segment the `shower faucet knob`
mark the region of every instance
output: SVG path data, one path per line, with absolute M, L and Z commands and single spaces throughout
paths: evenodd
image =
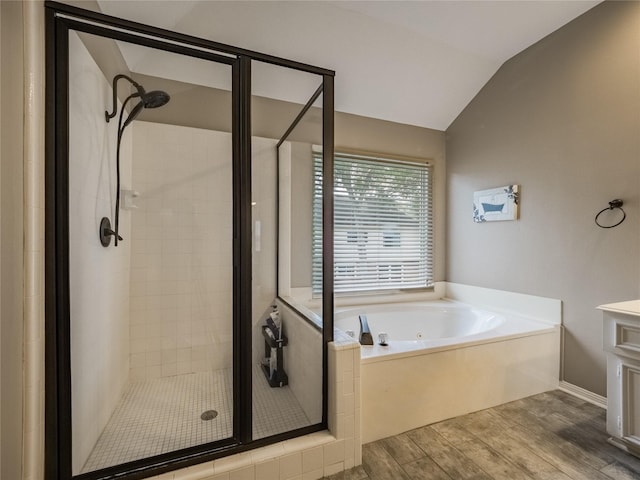
M 121 241 L 124 239 L 119 235 L 115 232 L 111 227 L 111 223 L 108 217 L 103 217 L 100 222 L 99 235 L 102 246 L 106 247 L 110 245 L 111 240 L 111 236 L 116 236 L 117 240 Z

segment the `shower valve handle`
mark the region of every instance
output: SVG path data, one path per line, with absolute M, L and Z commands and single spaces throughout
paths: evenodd
M 111 229 L 105 229 L 105 233 L 111 236 L 116 236 L 116 232 Z M 118 233 L 117 237 L 119 241 L 123 241 L 123 237 L 121 237 Z
M 110 221 L 107 217 L 103 217 L 100 223 L 99 234 L 100 239 L 102 246 L 106 247 L 110 244 L 112 236 L 116 237 L 117 241 L 116 242 L 116 246 L 118 240 L 121 241 L 124 239 L 112 229 Z

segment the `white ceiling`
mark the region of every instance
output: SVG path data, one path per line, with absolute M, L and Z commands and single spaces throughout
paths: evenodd
M 150 1 L 98 0 L 101 10 L 107 14 L 216 41 L 335 70 L 335 108 L 339 111 L 441 130 L 445 130 L 505 61 L 596 5 L 601 0 L 509 1 L 403 1 Z M 254 94 L 304 103 L 319 84 L 317 77 L 258 65 L 254 69 Z M 209 74 L 204 75 L 200 65 L 181 65 L 177 68 L 165 58 L 123 47 L 123 53 L 131 71 L 213 86 L 225 86 Z

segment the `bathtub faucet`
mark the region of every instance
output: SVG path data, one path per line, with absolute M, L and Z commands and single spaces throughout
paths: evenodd
M 362 314 L 360 316 L 359 314 L 360 328 L 359 341 L 361 345 L 372 345 L 374 344 L 372 336 L 368 324 L 366 315 Z

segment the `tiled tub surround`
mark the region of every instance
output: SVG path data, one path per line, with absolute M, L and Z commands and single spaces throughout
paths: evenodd
M 362 440 L 366 443 L 439 421 L 497 405 L 556 388 L 559 382 L 560 331 L 560 301 L 466 286 L 447 284 L 447 295 L 461 301 L 475 301 L 474 305 L 497 311 L 505 316 L 507 323 L 524 324 L 522 331 L 497 329 L 476 336 L 460 337 L 453 345 L 450 339 L 423 349 L 389 353 L 382 346 L 362 347 Z M 513 312 L 527 312 L 526 319 L 522 314 Z
M 322 334 L 320 330 L 301 317 L 292 309 L 279 299 L 277 302 L 287 337 L 290 339 L 288 346 L 284 348 L 284 360 L 285 370 L 289 377 L 289 386 L 312 424 L 320 423 L 322 415 Z
M 362 454 L 360 431 L 360 345 L 340 332 L 336 332 L 335 341 L 329 344 L 329 408 L 328 412 L 329 430 L 307 435 L 191 467 L 153 477 L 156 480 L 313 480 L 328 476 L 361 464 Z

